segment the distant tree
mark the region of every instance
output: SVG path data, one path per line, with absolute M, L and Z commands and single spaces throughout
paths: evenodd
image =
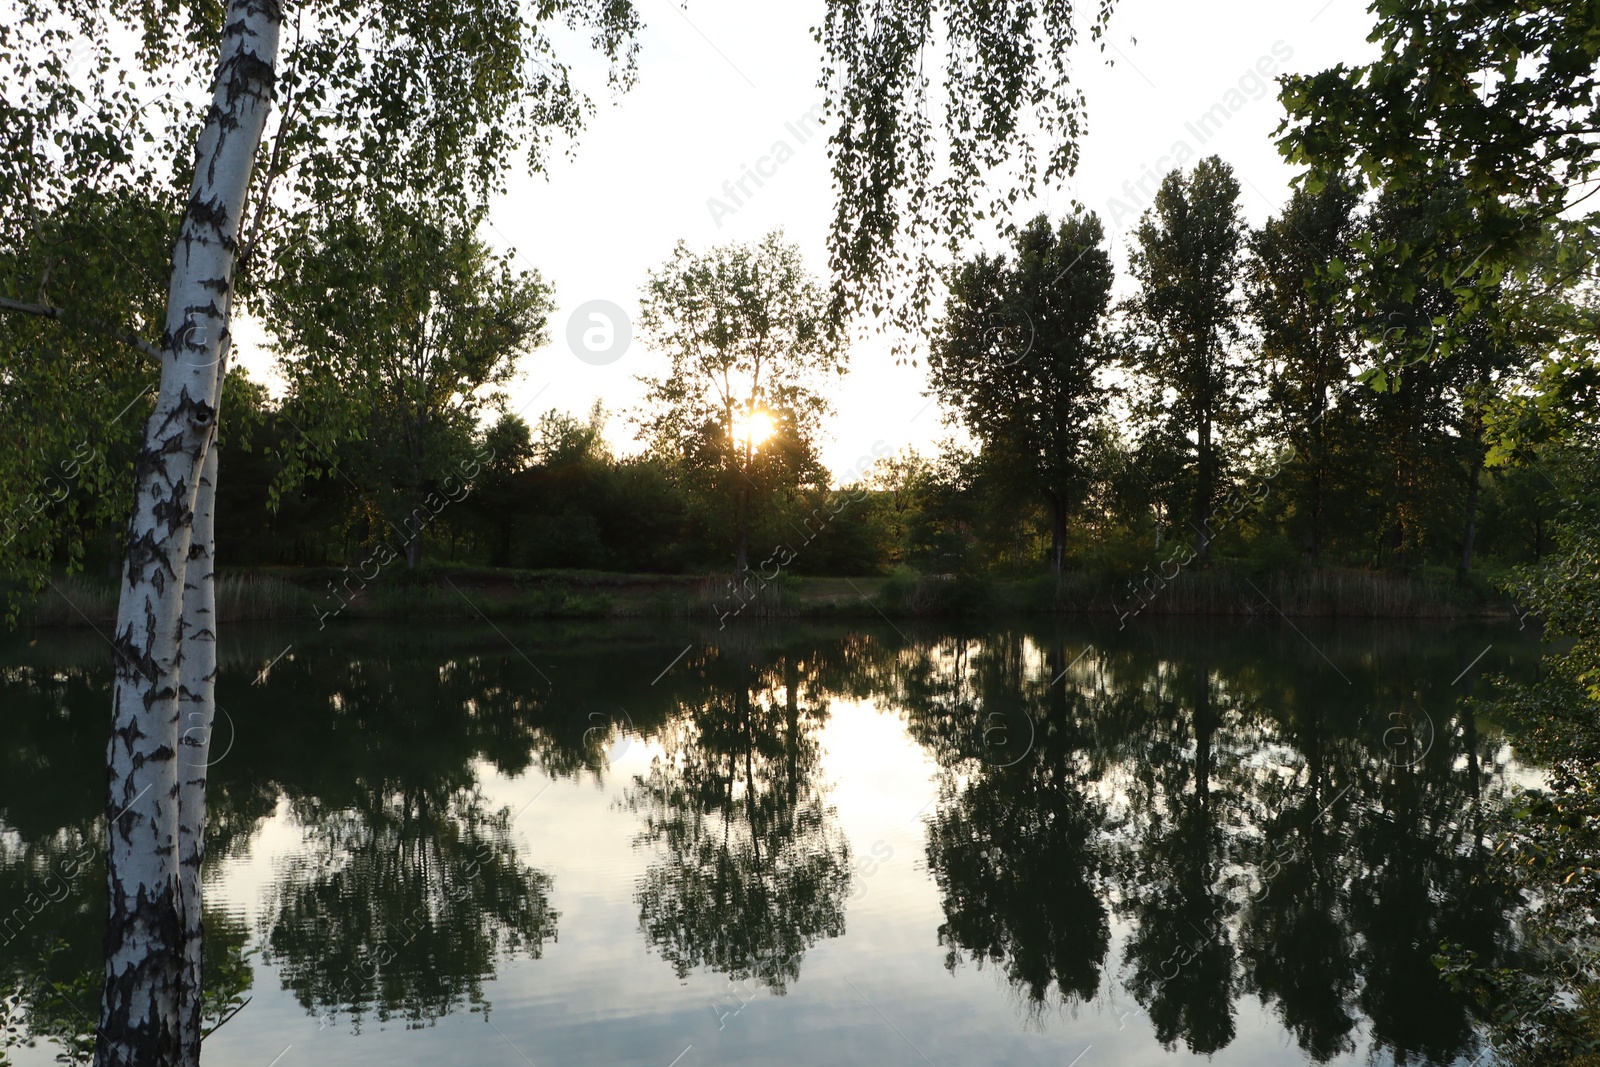
M 1238 206 L 1239 185 L 1228 165 L 1214 156 L 1200 161 L 1188 176 L 1177 170 L 1167 175 L 1138 227 L 1129 265 L 1140 289 L 1127 304 L 1136 334 L 1129 357 L 1144 386 L 1139 410 L 1146 420 L 1162 425 L 1171 438 L 1186 442 L 1192 471 L 1191 522 L 1197 538 L 1197 558 L 1206 562 L 1213 537 L 1209 524 L 1223 466 L 1221 447 L 1224 435 L 1242 421 L 1245 378 L 1234 346 L 1241 335 L 1239 291 L 1245 230 Z
M 504 413 L 484 432 L 484 443 L 493 456 L 491 464 L 507 471 L 515 471 L 524 468 L 534 457 L 532 432 L 526 421 L 515 413 Z
M 611 453 L 603 437 L 607 414 L 601 401 L 596 399 L 585 422 L 553 409 L 540 417 L 530 445 L 531 458 L 545 467 L 554 467 L 589 461 L 610 461 Z
M 1314 192 L 1297 189 L 1281 214 L 1250 235 L 1246 284 L 1250 311 L 1259 339 L 1256 364 L 1264 374 L 1267 413 L 1276 436 L 1296 450 L 1289 469 L 1295 481 L 1297 520 L 1303 525 L 1303 557 L 1311 566 L 1320 566 L 1326 534 L 1328 487 L 1339 466 L 1338 439 L 1333 416 L 1341 395 L 1351 382 L 1358 338 L 1348 310 L 1344 265 L 1352 258 L 1359 194 L 1351 182 L 1333 179 Z
M 937 450 L 909 481 L 915 508 L 907 530 L 906 559 L 919 569 L 941 574 L 969 575 L 982 571 L 990 560 L 982 534 L 988 532 L 991 516 L 985 514 L 983 457 L 948 437 L 938 442 Z
M 650 345 L 669 359 L 669 372 L 661 378 L 644 378 L 648 403 L 638 420 L 653 451 L 677 463 L 720 498 L 733 523 L 736 573 L 747 572 L 751 522 L 778 489 L 822 477 L 813 442 L 817 423 L 831 407 L 820 390 L 830 375 L 842 374 L 846 363 L 845 340 L 829 317 L 826 291 L 806 273 L 799 250 L 775 231 L 756 245 L 727 245 L 697 254 L 680 242 L 671 259 L 652 275 L 642 297 L 641 328 Z
M 1114 516 L 1126 522 L 1131 532 L 1142 533 L 1142 518 L 1147 515 L 1153 520 L 1154 548 L 1159 551 L 1180 523 L 1176 517 L 1185 510 L 1185 476 L 1190 448 L 1188 440 L 1165 424 L 1155 423 L 1136 427 L 1131 439 L 1123 440 L 1120 434 L 1107 434 L 1097 448 L 1095 459 L 1096 491 L 1101 509 L 1108 518 Z
M 499 401 L 498 389 L 512 379 L 520 356 L 544 342 L 551 290 L 535 273 L 513 273 L 508 258 L 495 256 L 475 236 L 471 222 L 433 219 L 420 210 L 381 202 L 368 210 L 340 210 L 310 225 L 304 239 L 286 247 L 280 263 L 281 277 L 267 297 L 276 349 L 292 391 L 291 406 L 310 420 L 303 441 L 316 456 L 342 440 L 358 438 L 360 470 L 345 473 L 374 497 L 384 520 L 402 543 L 409 568 L 421 561 L 423 528 L 465 481 L 459 468 L 470 449 L 478 413 Z
M 1043 498 L 1049 512 L 1052 574 L 1061 577 L 1068 517 L 1086 493 L 1091 476 L 1089 460 L 1107 394 L 1097 376 L 1108 355 L 1098 333 L 1110 301 L 1113 272 L 1099 219 L 1091 213 L 1067 218 L 1056 228 L 1041 214 L 1016 235 L 1015 258 L 981 256 L 960 266 L 952 276 L 950 296 L 929 356 L 930 381 L 937 396 L 954 410 L 984 447 L 989 468 L 1026 497 Z
M 489 457 L 473 486 L 472 494 L 465 502 L 467 509 L 477 514 L 490 531 L 487 555 L 491 565 L 508 566 L 511 562 L 511 552 L 516 526 L 514 510 L 519 496 L 519 475 L 528 468 L 535 455 L 531 428 L 518 414 L 504 413 L 483 433 L 483 446 Z

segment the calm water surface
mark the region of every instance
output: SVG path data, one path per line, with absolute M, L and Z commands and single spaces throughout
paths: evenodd
M 1487 818 L 1499 797 L 1539 776 L 1468 700 L 1487 674 L 1530 675 L 1539 649 L 1512 625 L 1268 626 L 1210 620 L 1183 625 L 1045 624 L 968 631 L 820 626 L 722 631 L 663 625 L 487 628 L 448 624 L 330 629 L 232 629 L 225 636 L 213 752 L 208 984 L 247 1004 L 204 1044 L 209 1065 L 807 1065 L 1465 1063 L 1480 1052 L 1469 1007 L 1440 981 L 1431 958 L 1443 940 L 1515 967 L 1518 906 L 1488 879 Z M 104 873 L 100 856 L 110 652 L 95 634 L 39 633 L 0 641 L 0 703 L 9 732 L 0 767 L 0 959 L 8 980 L 33 990 L 43 1031 L 83 1041 L 93 1009 Z M 72 1060 L 59 1039 L 12 1052 L 21 1064 Z

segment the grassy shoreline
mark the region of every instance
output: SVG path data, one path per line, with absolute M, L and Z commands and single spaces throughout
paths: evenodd
M 728 576 L 678 576 L 428 567 L 414 574 L 385 573 L 364 584 L 349 571 L 329 569 L 287 569 L 221 574 L 217 611 L 221 621 L 297 621 L 329 626 L 353 620 L 689 618 L 733 622 L 780 618 L 976 618 L 1040 614 L 1107 615 L 1129 622 L 1149 616 L 1187 616 L 1406 619 L 1499 618 L 1515 616 L 1514 606 L 1481 577 L 1464 586 L 1445 575 L 1400 575 L 1341 569 L 1262 573 L 1222 564 L 1210 570 L 1182 573 L 1167 583 L 1149 576 L 1137 587 L 1127 578 L 1071 572 L 1060 579 L 957 578 L 909 574 L 855 578 L 779 576 L 768 582 L 753 574 L 740 596 Z M 116 589 L 112 581 L 64 577 L 23 608 L 23 620 L 37 627 L 103 626 L 114 620 Z

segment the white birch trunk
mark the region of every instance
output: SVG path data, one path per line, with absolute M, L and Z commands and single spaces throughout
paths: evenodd
M 107 910 L 104 980 L 95 1061 L 97 1067 L 167 1067 L 177 1063 L 185 1042 L 179 1008 L 184 956 L 179 844 L 180 651 L 185 587 L 196 496 L 212 437 L 240 220 L 270 101 L 282 15 L 278 0 L 230 0 L 212 101 L 198 139 L 194 180 L 173 256 L 160 390 L 135 465 L 135 494 L 116 626 L 112 736 L 108 747 Z
M 183 727 L 179 740 L 179 910 L 183 942 L 182 968 L 178 998 L 180 1067 L 198 1067 L 200 1060 L 203 986 L 202 873 L 206 816 L 206 786 L 211 736 L 215 719 L 215 693 L 218 658 L 216 628 L 214 508 L 219 456 L 217 444 L 213 439 L 204 460 L 194 511 L 194 523 L 185 581 L 178 695 Z

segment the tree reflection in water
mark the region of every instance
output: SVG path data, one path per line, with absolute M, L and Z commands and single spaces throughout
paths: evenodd
M 381 1021 L 400 1016 L 410 1025 L 426 1024 L 459 1007 L 483 1005 L 483 983 L 494 974 L 495 960 L 521 952 L 535 959 L 556 932 L 556 917 L 548 903 L 551 877 L 521 862 L 509 838 L 508 813 L 488 814 L 475 789 L 430 797 L 421 791 L 375 796 L 372 807 L 331 813 L 314 825 L 309 848 L 281 869 L 264 919 L 264 961 L 279 966 L 281 979 L 308 1011 L 348 1011 L 358 1020 L 369 1011 Z
M 1124 959 L 1132 968 L 1127 987 L 1150 1017 L 1157 1039 L 1170 1049 L 1180 1038 L 1191 1052 L 1209 1055 L 1229 1046 L 1235 1035 L 1235 950 L 1231 921 L 1238 908 L 1233 892 L 1239 881 L 1228 871 L 1222 814 L 1231 804 L 1234 782 L 1215 780 L 1220 715 L 1214 705 L 1210 667 L 1202 660 L 1165 676 L 1156 672 L 1143 744 L 1147 756 L 1132 769 L 1128 798 L 1129 820 L 1119 859 L 1119 910 L 1132 919 L 1133 929 L 1124 948 Z
M 830 797 L 819 738 L 834 699 L 863 700 L 898 718 L 939 769 L 939 799 L 926 821 L 928 870 L 943 912 L 935 937 L 952 972 L 970 962 L 999 974 L 1042 1027 L 1048 1011 L 1128 991 L 1162 1044 L 1214 1055 L 1234 1043 L 1244 997 L 1266 1005 L 1313 1063 L 1352 1053 L 1364 1042 L 1378 1058 L 1439 1065 L 1476 1051 L 1474 1008 L 1441 981 L 1432 957 L 1443 939 L 1467 947 L 1487 966 L 1516 966 L 1518 903 L 1491 878 L 1487 827 L 1508 790 L 1505 742 L 1477 722 L 1452 681 L 1483 645 L 1482 638 L 1320 634 L 1316 650 L 1291 630 L 1226 634 L 1147 627 L 1139 636 L 1006 627 L 967 635 L 775 630 L 693 650 L 655 684 L 652 670 L 618 671 L 617 659 L 668 663 L 678 649 L 557 631 L 526 657 L 493 632 L 339 637 L 281 658 L 264 684 L 251 685 L 282 640 L 224 659 L 224 706 L 240 734 L 212 773 L 209 851 L 218 861 L 248 852 L 266 820 L 286 811 L 306 832 L 306 847 L 283 861 L 253 930 L 225 912 L 209 913 L 211 1017 L 219 1017 L 251 987 L 250 936 L 307 1012 L 425 1024 L 453 1011 L 487 1007 L 488 986 L 505 959 L 537 957 L 558 932 L 551 876 L 517 851 L 510 812 L 492 807 L 478 786 L 486 771 L 608 782 L 621 735 L 657 754 L 645 771 L 617 782 L 621 806 L 637 817 L 644 872 L 632 889 L 642 938 L 681 978 L 700 968 L 784 992 L 799 978 L 809 948 L 844 934 L 852 854 Z M 11 734 L 0 756 L 0 969 L 31 1032 L 82 1049 L 73 997 L 94 998 L 103 871 L 97 854 L 47 885 L 45 875 L 102 834 L 104 649 L 91 641 L 10 653 L 0 688 Z M 1394 745 L 1395 723 L 1429 723 L 1426 744 Z
M 739 980 L 752 979 L 781 995 L 798 976 L 805 951 L 819 939 L 842 936 L 845 926 L 844 900 L 850 884 L 850 850 L 820 782 L 817 731 L 827 715 L 823 694 L 816 693 L 815 660 L 808 671 L 792 652 L 773 663 L 753 663 L 739 650 L 727 655 L 712 651 L 687 666 L 688 683 L 666 728 L 656 737 L 664 749 L 628 792 L 627 805 L 644 819 L 638 843 L 658 847 L 663 856 L 651 863 L 636 889 L 641 929 L 652 946 L 682 978 L 701 966 Z
M 1239 995 L 1253 995 L 1272 1008 L 1312 1063 L 1352 1052 L 1363 1024 L 1372 1045 L 1400 1062 L 1447 1063 L 1476 1049 L 1473 1006 L 1444 983 L 1432 959 L 1442 940 L 1467 945 L 1483 959 L 1514 966 L 1516 902 L 1489 874 L 1482 828 L 1485 792 L 1505 794 L 1502 742 L 1480 736 L 1471 707 L 1449 688 L 1470 649 L 1397 647 L 1341 656 L 1347 680 L 1292 634 L 1265 648 L 1226 640 L 1105 638 L 1079 662 L 1068 656 L 1061 635 L 1001 633 L 984 638 L 935 640 L 900 648 L 883 702 L 907 709 L 911 732 L 946 768 L 938 809 L 930 821 L 928 859 L 947 917 L 938 934 L 952 969 L 965 957 L 998 966 L 1035 1010 L 1092 996 L 1107 952 L 1103 899 L 1125 923 L 1122 981 L 1163 1046 L 1214 1055 L 1234 1042 Z M 1018 703 L 1036 723 L 1035 748 L 1026 761 L 998 767 L 966 741 L 982 724 L 984 709 Z M 1394 746 L 1394 723 L 1431 722 L 1427 745 Z
M 304 848 L 281 863 L 259 924 L 264 956 L 304 1008 L 330 1022 L 337 1013 L 348 1013 L 358 1031 L 365 1016 L 422 1027 L 460 1008 L 485 1009 L 485 989 L 502 959 L 537 958 L 556 935 L 558 916 L 549 904 L 552 877 L 521 860 L 512 838 L 510 811 L 490 809 L 477 784 L 482 760 L 514 774 L 539 758 L 574 773 L 590 762 L 548 698 L 548 687 L 527 662 L 499 657 L 423 657 L 401 651 L 349 659 L 335 650 L 313 651 L 273 668 L 281 688 L 297 695 L 296 759 L 271 751 L 220 768 L 232 783 L 269 782 L 305 832 Z M 263 755 L 268 765 L 251 769 L 249 760 Z
M 930 684 L 928 674 L 918 670 L 919 689 L 932 697 L 912 718 L 913 733 L 937 738 L 945 769 L 936 813 L 929 821 L 928 863 L 941 894 L 945 920 L 937 933 L 952 972 L 966 958 L 1000 967 L 1033 1009 L 1042 1009 L 1053 997 L 1063 1002 L 1092 1000 L 1099 991 L 1102 967 L 1109 948 L 1110 930 L 1103 894 L 1102 806 L 1082 791 L 1090 767 L 1079 725 L 1085 710 L 1079 694 L 1062 685 L 1025 677 L 1022 641 L 1007 634 L 976 649 L 961 641 L 954 654 L 933 657 L 950 665 L 949 686 Z M 1034 720 L 1026 755 L 1013 746 L 1018 708 Z M 991 731 L 1006 730 L 1003 740 Z

